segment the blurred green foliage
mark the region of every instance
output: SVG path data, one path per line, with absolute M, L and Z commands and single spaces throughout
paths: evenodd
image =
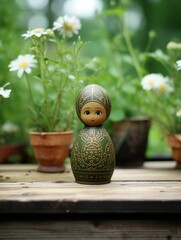
M 4 85 L 5 83 L 10 82 L 9 88 L 12 89 L 11 95 L 8 99 L 1 101 L 0 110 L 1 111 L 0 124 L 1 126 L 7 122 L 11 122 L 17 125 L 20 129 L 21 137 L 16 139 L 16 143 L 19 142 L 26 141 L 27 135 L 25 130 L 28 125 L 28 117 L 26 109 L 27 107 L 26 103 L 27 101 L 27 94 L 24 94 L 25 90 L 25 85 L 11 78 L 8 67 L 10 61 L 18 52 L 21 47 L 22 49 L 22 42 L 20 34 L 21 30 L 21 24 L 17 21 L 17 17 L 20 11 L 18 6 L 15 1 L 11 1 L 1 0 L 0 3 L 0 37 L 1 35 L 0 42 L 0 86 Z M 12 136 L 11 142 L 15 143 L 14 142 L 15 140 Z
M 144 57 L 141 53 L 148 49 L 153 50 L 157 48 L 164 49 L 166 45 L 169 41 L 179 41 L 181 38 L 180 23 L 181 17 L 180 13 L 181 5 L 181 1 L 175 0 L 103 0 L 103 15 L 99 14 L 93 18 L 86 18 L 81 20 L 83 27 L 80 34 L 81 34 L 83 41 L 89 41 L 83 53 L 84 57 L 91 60 L 87 69 L 87 82 L 95 82 L 106 88 L 111 97 L 113 104 L 113 109 L 111 117 L 112 120 L 119 120 L 134 113 L 138 114 L 142 113 L 139 100 L 145 100 L 139 91 L 139 87 L 137 79 L 138 73 L 133 69 L 130 54 L 126 51 L 124 39 L 120 34 L 123 26 L 118 24 L 117 20 L 124 14 L 127 14 L 127 22 L 132 43 L 139 58 L 141 68 L 144 66 L 152 72 L 165 71 L 154 62 L 144 63 Z M 28 27 L 27 23 L 31 17 L 38 13 L 46 16 L 48 20 L 48 27 L 52 26 L 52 22 L 57 18 L 52 10 L 52 5 L 59 3 L 63 7 L 64 1 L 49 0 L 47 5 L 42 9 L 34 9 L 29 6 L 26 0 L 0 0 L 0 86 L 7 82 L 11 82 L 10 86 L 12 90 L 11 98 L 1 102 L 0 109 L 0 126 L 8 120 L 18 125 L 26 132 L 30 125 L 29 119 L 27 87 L 25 82 L 16 80 L 10 74 L 8 68 L 9 62 L 22 52 L 29 48 L 29 46 L 24 46 L 23 40 L 21 34 L 25 32 Z M 159 128 L 154 127 L 151 136 L 148 151 L 150 155 L 159 149 L 163 152 L 168 150 L 164 142 L 160 138 Z M 149 38 L 149 33 L 154 35 L 156 32 L 156 37 L 151 46 L 148 40 Z M 60 15 L 65 14 L 60 6 L 59 7 Z M 126 82 L 123 87 L 122 83 L 126 77 Z M 111 124 L 109 120 L 107 124 L 108 129 Z M 120 95 L 116 94 L 120 88 Z M 132 95 L 136 96 L 135 100 Z

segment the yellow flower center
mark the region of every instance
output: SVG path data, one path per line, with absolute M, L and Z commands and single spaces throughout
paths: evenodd
M 154 80 L 150 79 L 148 82 L 149 85 L 152 86 L 154 85 Z
M 65 24 L 64 29 L 65 27 L 65 30 L 69 31 L 73 29 L 73 26 L 70 24 Z
M 160 85 L 158 88 L 159 92 L 164 93 L 166 90 L 166 86 L 164 85 Z
M 35 33 L 41 33 L 45 30 L 42 28 L 38 28 L 31 30 Z
M 29 65 L 28 64 L 26 61 L 22 61 L 19 65 L 20 68 L 25 68 Z

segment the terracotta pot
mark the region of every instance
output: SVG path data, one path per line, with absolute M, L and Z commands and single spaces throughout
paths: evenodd
M 129 118 L 119 122 L 114 122 L 112 126 L 112 133 L 111 135 L 113 143 L 115 148 L 116 156 L 116 166 L 131 167 L 141 166 L 143 163 L 145 159 L 145 154 L 147 146 L 149 129 L 150 129 L 150 125 L 151 121 L 147 118 L 140 117 L 138 118 Z
M 181 165 L 181 134 L 175 134 L 167 133 L 167 142 L 170 147 L 171 147 L 172 151 L 172 155 L 173 159 L 177 161 L 177 163 Z
M 10 157 L 14 155 L 22 155 L 23 157 L 25 150 L 25 145 L 21 144 L 10 144 L 8 145 L 0 145 L 0 163 L 4 162 Z
M 73 132 L 69 131 L 65 132 L 30 132 L 30 138 L 32 146 L 34 147 L 35 157 L 39 163 L 38 171 L 43 172 L 64 172 L 65 170 L 64 162 L 67 157 L 68 157 L 69 151 L 69 147 L 72 142 Z

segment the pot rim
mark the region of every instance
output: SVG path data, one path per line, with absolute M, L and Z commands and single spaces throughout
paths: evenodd
M 0 144 L 0 148 L 4 148 L 17 147 L 25 147 L 26 145 L 27 144 L 23 144 L 19 143 L 21 144 L 12 143 L 8 144 L 6 143 L 4 144 Z
M 127 117 L 119 121 L 113 121 L 113 123 L 130 122 L 141 122 L 142 121 L 151 122 L 151 118 L 143 116 L 135 116 L 133 117 Z
M 73 134 L 73 131 L 62 131 L 48 132 L 40 132 L 30 131 L 29 134 L 32 135 L 43 135 L 41 136 L 46 135 L 62 135 L 60 134 L 65 135 Z
M 166 136 L 168 137 L 166 138 L 173 139 L 178 139 L 176 140 L 181 142 L 181 134 L 176 134 L 168 132 L 167 132 Z

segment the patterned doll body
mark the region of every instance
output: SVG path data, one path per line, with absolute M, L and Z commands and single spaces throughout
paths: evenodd
M 71 164 L 73 173 L 77 183 L 99 184 L 110 183 L 112 175 L 114 170 L 115 156 L 113 145 L 109 135 L 105 129 L 105 128 L 101 126 L 97 127 L 93 127 L 85 126 L 79 133 L 75 141 L 74 141 L 71 158 Z

